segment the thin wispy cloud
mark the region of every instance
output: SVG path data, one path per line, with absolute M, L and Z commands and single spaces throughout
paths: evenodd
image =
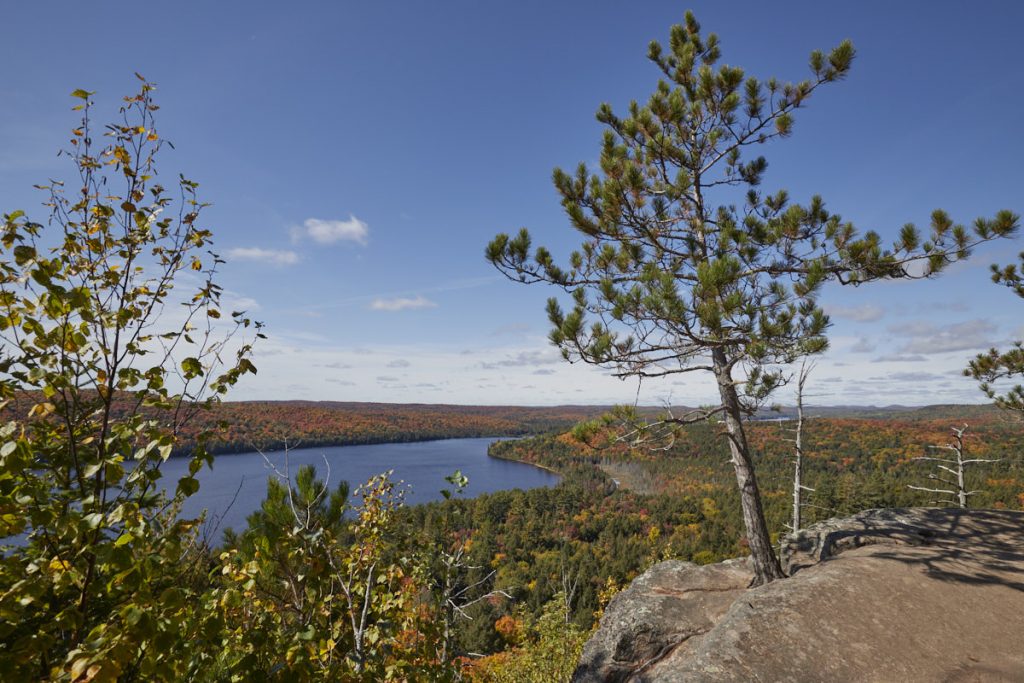
M 990 320 L 977 319 L 968 321 L 940 326 L 927 321 L 912 321 L 890 326 L 890 332 L 907 337 L 907 343 L 898 349 L 899 353 L 907 355 L 924 355 L 957 351 L 982 349 L 991 345 L 996 336 L 998 329 Z
M 847 306 L 827 305 L 823 308 L 829 316 L 851 320 L 859 322 L 870 322 L 878 320 L 883 317 L 885 313 L 884 309 L 878 306 L 870 304 L 866 304 L 859 306 Z
M 369 231 L 368 224 L 351 214 L 348 220 L 332 220 L 313 218 L 306 219 L 302 225 L 292 228 L 291 233 L 293 242 L 297 242 L 307 238 L 317 243 L 326 245 L 342 242 L 351 242 L 365 247 L 368 243 Z
M 884 377 L 882 381 L 890 381 L 910 383 L 929 382 L 944 380 L 944 375 L 930 372 L 896 372 Z
M 284 250 L 266 249 L 258 247 L 240 247 L 230 249 L 226 255 L 231 259 L 242 261 L 250 261 L 264 263 L 276 266 L 285 266 L 294 265 L 298 263 L 300 259 L 296 252 L 289 250 Z
M 875 350 L 875 344 L 866 338 L 862 336 L 850 349 L 851 352 L 858 353 L 868 353 Z
M 450 281 L 431 286 L 417 286 L 408 290 L 379 293 L 375 295 L 363 295 L 344 298 L 329 302 L 308 305 L 303 307 L 303 311 L 320 311 L 364 304 L 379 300 L 389 300 L 403 298 L 415 298 L 427 294 L 445 293 L 485 287 L 504 280 L 504 276 L 486 276 L 488 277 L 469 278 Z
M 481 363 L 481 367 L 485 369 L 518 368 L 521 367 L 533 367 L 557 364 L 563 362 L 561 356 L 555 350 L 546 350 L 540 351 L 533 350 L 529 351 L 523 351 L 496 361 Z
M 258 301 L 254 298 L 240 295 L 233 292 L 227 291 L 222 294 L 221 302 L 224 307 L 234 311 L 243 311 L 250 312 L 259 311 L 261 307 Z
M 373 300 L 370 305 L 371 310 L 388 311 L 399 311 L 403 310 L 432 308 L 437 307 L 436 303 L 420 295 L 410 298 L 405 297 L 387 298 L 378 298 Z
M 894 354 L 890 355 L 885 355 L 877 357 L 872 360 L 873 363 L 886 362 L 900 363 L 917 362 L 923 362 L 927 360 L 925 356 L 918 354 Z

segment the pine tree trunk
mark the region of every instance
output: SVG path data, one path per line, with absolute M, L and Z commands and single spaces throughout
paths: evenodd
M 719 391 L 722 403 L 732 459 L 741 496 L 741 506 L 748 542 L 751 552 L 755 574 L 751 586 L 761 585 L 785 577 L 771 543 L 763 511 L 760 494 L 742 422 L 742 413 L 736 388 L 731 376 L 731 369 L 723 351 L 716 348 L 712 354 Z

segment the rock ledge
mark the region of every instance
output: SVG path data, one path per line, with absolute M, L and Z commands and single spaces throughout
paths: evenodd
M 573 679 L 574 683 L 611 682 L 738 681 L 951 681 L 968 682 L 1024 681 L 1024 512 L 918 508 L 864 511 L 852 517 L 827 520 L 786 539 L 781 560 L 792 578 L 747 590 L 753 572 L 745 558 L 704 566 L 678 561 L 662 562 L 644 573 L 610 603 L 595 635 L 587 644 Z

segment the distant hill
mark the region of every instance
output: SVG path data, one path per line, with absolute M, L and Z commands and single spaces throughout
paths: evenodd
M 410 404 L 293 400 L 271 401 L 232 401 L 219 404 L 211 412 L 200 412 L 183 432 L 182 451 L 189 448 L 188 441 L 201 430 L 216 427 L 220 433 L 211 448 L 215 452 L 234 452 L 278 448 L 286 444 L 299 447 L 397 442 L 450 438 L 501 436 L 519 436 L 565 431 L 579 422 L 595 418 L 610 411 L 611 406 L 593 405 L 529 406 L 482 406 L 447 404 Z M 915 421 L 950 420 L 954 423 L 991 419 L 1005 414 L 990 405 L 938 405 L 921 407 L 891 406 L 808 406 L 804 413 L 810 417 L 872 419 L 895 419 Z M 26 393 L 0 411 L 0 419 L 9 419 L 27 410 L 38 398 Z M 784 406 L 777 410 L 763 409 L 752 419 L 756 421 L 787 419 L 796 416 L 794 407 Z M 663 411 L 662 407 L 640 406 L 637 412 L 651 417 Z M 693 408 L 674 406 L 671 411 L 678 416 Z
M 878 406 L 828 406 L 804 405 L 805 416 L 873 419 L 926 420 L 947 419 L 957 421 L 969 421 L 979 419 L 988 419 L 1007 414 L 992 405 L 964 404 L 937 404 L 926 406 L 906 406 L 900 405 Z M 796 418 L 796 406 L 783 406 L 778 409 L 761 409 L 754 419 Z
M 839 405 L 821 405 L 805 404 L 804 411 L 807 417 L 866 419 L 880 419 L 923 420 L 948 419 L 961 420 L 988 419 L 1007 414 L 991 404 L 939 404 L 923 406 L 908 406 L 896 404 L 883 406 Z M 750 419 L 758 421 L 796 418 L 796 406 L 776 405 L 762 408 Z M 636 409 L 640 414 L 651 415 L 664 412 L 664 408 L 652 406 L 641 406 Z M 671 406 L 672 413 L 677 416 L 696 409 L 696 406 Z
M 201 429 L 224 424 L 212 449 L 219 452 L 231 452 L 280 447 L 286 444 L 301 447 L 415 441 L 436 439 L 499 436 L 519 436 L 566 430 L 578 422 L 596 417 L 609 409 L 601 406 L 556 406 L 552 407 L 478 406 L 434 404 L 406 404 L 294 401 L 267 401 L 225 402 L 208 413 L 201 413 L 196 421 L 189 425 L 186 437 L 191 436 Z
M 566 405 L 562 406 L 481 406 L 446 404 L 394 404 L 384 403 L 284 400 L 225 402 L 190 426 L 187 435 L 220 422 L 226 423 L 213 449 L 221 453 L 280 447 L 284 445 L 315 446 L 411 441 L 431 439 L 529 435 L 567 430 L 579 422 L 597 417 L 609 411 L 611 406 Z M 956 423 L 1003 415 L 995 407 L 974 405 L 943 405 L 913 407 L 895 406 L 810 406 L 804 411 L 807 416 L 827 418 L 894 419 L 921 421 L 944 419 Z M 779 410 L 761 410 L 754 419 L 759 421 L 794 417 L 795 408 L 783 407 Z M 663 410 L 652 406 L 638 408 L 641 414 L 652 415 Z M 688 409 L 676 407 L 673 412 L 680 414 Z

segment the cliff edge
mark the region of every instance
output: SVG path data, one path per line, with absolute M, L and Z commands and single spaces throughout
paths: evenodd
M 573 683 L 620 682 L 732 681 L 795 682 L 840 681 L 989 683 L 1024 680 L 1024 512 L 922 508 L 873 510 L 820 523 L 787 538 L 781 557 L 790 578 L 748 590 L 752 571 L 744 558 L 706 566 L 678 561 L 661 562 L 639 577 L 610 603 L 598 629 L 585 648 Z

